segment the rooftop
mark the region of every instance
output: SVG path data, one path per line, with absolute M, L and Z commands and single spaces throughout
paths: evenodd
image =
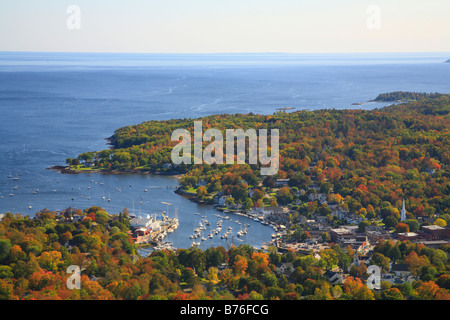
M 413 232 L 407 232 L 405 233 L 401 233 L 397 234 L 405 237 L 413 237 L 418 236 L 418 234 Z
M 426 226 L 422 226 L 423 229 L 430 230 L 442 230 L 446 229 L 442 227 L 437 225 L 430 225 Z

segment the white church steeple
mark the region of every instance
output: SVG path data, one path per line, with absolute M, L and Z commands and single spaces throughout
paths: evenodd
M 403 198 L 403 201 L 401 213 L 400 221 L 405 221 L 406 219 L 406 212 L 405 205 L 405 201 Z

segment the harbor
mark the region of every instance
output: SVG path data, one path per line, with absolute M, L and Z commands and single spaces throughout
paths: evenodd
M 139 247 L 148 250 L 170 249 L 172 250 L 190 248 L 193 244 L 202 249 L 221 246 L 228 248 L 233 245 L 246 244 L 260 248 L 272 240 L 273 228 L 262 220 L 245 212 L 234 211 L 199 203 L 193 202 L 174 192 L 179 185 L 177 177 L 147 174 L 142 175 L 89 173 L 81 174 L 64 174 L 51 170 L 45 170 L 43 175 L 38 178 L 15 171 L 7 172 L 3 177 L 3 190 L 0 204 L 11 208 L 12 212 L 32 215 L 45 208 L 56 211 L 63 210 L 69 207 L 86 209 L 97 205 L 110 214 L 118 214 L 126 209 L 130 213 L 130 218 L 144 218 L 157 216 L 156 221 L 148 235 L 136 237 Z M 195 240 L 189 237 L 195 235 L 194 230 L 199 227 L 200 221 L 206 228 Z M 219 220 L 222 220 L 222 229 L 217 230 Z M 177 220 L 172 220 L 177 210 Z M 202 219 L 209 221 L 208 226 Z M 130 229 L 131 234 L 135 229 Z M 210 234 L 215 229 L 215 233 Z

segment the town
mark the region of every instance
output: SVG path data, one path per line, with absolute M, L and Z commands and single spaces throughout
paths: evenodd
M 351 213 L 334 194 L 321 192 L 319 186 L 313 182 L 307 191 L 293 187 L 289 188 L 289 179 L 276 179 L 270 189 L 272 193 L 279 193 L 281 188 L 289 189 L 297 199 L 288 205 L 276 206 L 247 207 L 243 204 L 235 203 L 233 197 L 219 192 L 214 196 L 214 206 L 217 210 L 230 214 L 234 214 L 246 217 L 270 226 L 275 230 L 272 236 L 273 240 L 261 248 L 267 251 L 270 246 L 276 247 L 278 252 L 284 252 L 293 251 L 299 254 L 312 255 L 319 260 L 323 251 L 337 245 L 349 252 L 354 253 L 352 262 L 345 270 L 335 265 L 324 273 L 332 284 L 342 284 L 346 277 L 350 275 L 351 266 L 359 267 L 363 263 L 367 268 L 371 263 L 376 245 L 388 241 L 394 244 L 406 241 L 435 249 L 447 247 L 450 243 L 450 229 L 443 219 L 428 217 L 421 217 L 415 220 L 412 215 L 407 213 L 404 198 L 397 225 L 388 226 L 380 219 L 370 223 L 362 217 Z M 405 263 L 396 263 L 394 255 L 384 270 L 381 280 L 394 284 L 412 282 L 417 279 Z M 308 216 L 300 214 L 298 208 L 303 204 L 308 206 L 315 205 L 327 209 Z M 277 266 L 277 273 L 288 275 L 294 271 L 293 263 L 285 263 Z M 197 189 L 207 185 L 206 181 L 202 180 L 196 184 Z M 249 196 L 252 197 L 256 190 L 264 189 L 260 183 L 259 189 L 249 189 Z M 191 193 L 191 199 L 198 199 L 193 197 L 195 193 Z M 190 194 L 185 191 L 180 194 Z

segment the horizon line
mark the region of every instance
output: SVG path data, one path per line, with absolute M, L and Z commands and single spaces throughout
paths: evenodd
M 0 53 L 57 53 L 80 54 L 161 54 L 174 55 L 178 54 L 193 55 L 228 55 L 251 54 L 282 54 L 286 55 L 309 54 L 324 54 L 322 55 L 331 54 L 409 54 L 420 53 L 427 54 L 425 53 L 433 54 L 431 53 L 441 54 L 450 54 L 450 51 L 356 51 L 352 51 L 322 52 L 295 52 L 271 51 L 265 52 L 261 51 L 249 52 L 143 52 L 113 51 L 115 52 L 109 51 L 43 51 L 21 50 L 0 50 Z

